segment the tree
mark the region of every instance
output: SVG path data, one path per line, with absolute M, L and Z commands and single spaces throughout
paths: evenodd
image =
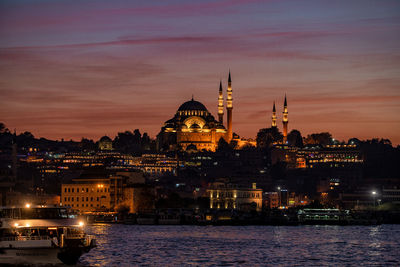
M 140 133 L 138 129 L 135 129 L 135 134 L 130 131 L 127 131 L 118 133 L 118 134 L 114 140 L 113 145 L 115 148 L 117 150 L 124 153 L 133 153 L 140 152 L 140 141 L 141 137 Z
M 288 135 L 287 137 L 289 145 L 297 147 L 303 147 L 303 139 L 301 134 L 300 131 L 296 130 L 292 130 Z
M 227 151 L 231 150 L 231 147 L 230 146 L 223 137 L 221 137 L 218 142 L 217 152 L 218 151 Z
M 256 142 L 257 140 L 257 147 L 262 148 L 266 148 L 270 147 L 273 143 L 281 142 L 283 138 L 283 136 L 276 127 L 270 127 L 272 128 L 268 128 L 260 129 L 257 135 Z
M 84 150 L 90 151 L 95 150 L 96 147 L 94 141 L 92 140 L 90 140 L 86 138 L 82 138 L 80 144 L 80 145 L 83 151 Z
M 321 133 L 314 133 L 310 135 L 309 134 L 305 140 L 305 142 L 306 144 L 319 145 L 325 146 L 331 144 L 332 142 L 332 135 L 328 132 L 323 132 Z
M 5 124 L 0 122 L 0 134 L 5 133 L 9 133 L 9 131 L 6 127 Z

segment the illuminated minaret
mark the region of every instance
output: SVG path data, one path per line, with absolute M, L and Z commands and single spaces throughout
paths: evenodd
M 223 118 L 224 112 L 223 107 L 224 109 L 223 104 L 223 96 L 222 85 L 222 81 L 220 81 L 219 93 L 218 102 L 218 115 L 219 121 L 222 125 L 223 123 Z
M 284 105 L 283 118 L 282 123 L 283 121 L 283 142 L 286 143 L 287 141 L 288 122 L 288 115 L 287 102 L 286 95 L 285 93 Z
M 271 127 L 277 127 L 276 120 L 277 120 L 276 111 L 275 104 L 275 100 L 273 103 L 272 118 L 272 122 Z
M 227 93 L 227 126 L 228 130 L 227 137 L 228 144 L 232 139 L 233 135 L 232 128 L 232 111 L 233 107 L 232 102 L 232 94 L 231 79 L 231 75 L 229 70 L 228 84 Z

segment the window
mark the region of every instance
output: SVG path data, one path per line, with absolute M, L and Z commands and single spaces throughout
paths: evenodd
M 88 207 L 88 204 L 86 204 L 86 207 Z
M 64 201 L 67 201 L 67 197 L 66 198 L 65 196 Z
M 89 188 L 86 188 L 86 192 L 89 192 Z
M 72 193 L 74 193 L 74 188 L 72 188 Z
M 79 193 L 79 188 L 77 188 L 77 193 Z
M 74 197 L 73 198 L 72 196 L 71 201 L 74 201 Z M 78 200 L 77 199 L 77 201 L 78 201 Z
M 67 188 L 64 188 L 64 192 L 66 193 L 67 192 Z
M 68 188 L 68 192 L 70 192 L 70 188 Z
M 93 201 L 93 197 L 91 197 L 91 201 Z
M 70 201 L 70 197 L 68 197 L 68 201 Z
M 88 197 L 86 197 L 86 201 L 88 201 Z
M 99 197 L 97 197 L 97 201 L 99 201 Z
M 74 204 L 70 205 L 73 207 L 74 207 Z
M 82 197 L 82 201 L 84 201 L 84 197 Z

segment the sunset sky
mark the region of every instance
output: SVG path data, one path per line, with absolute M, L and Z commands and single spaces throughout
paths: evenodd
M 396 145 L 400 143 L 400 1 L 375 0 L 341 1 L 324 0 L 262 1 L 243 0 L 225 1 L 118 1 L 74 1 L 52 0 L 8 1 L 0 0 L 0 122 L 4 122 L 8 128 L 31 132 L 37 137 L 79 140 L 83 137 L 97 139 L 106 134 L 113 138 L 119 131 L 139 129 L 153 137 L 158 133 L 162 124 L 173 116 L 180 104 L 192 98 L 201 102 L 217 117 L 217 99 L 220 78 L 226 90 L 228 70 L 232 72 L 233 102 L 233 130 L 243 137 L 254 138 L 260 128 L 270 127 L 273 100 L 277 103 L 278 120 L 282 121 L 282 106 L 285 92 L 288 98 L 289 130 L 298 129 L 305 136 L 310 133 L 328 131 L 337 139 L 346 140 L 352 137 L 367 139 L 378 137 L 388 138 Z

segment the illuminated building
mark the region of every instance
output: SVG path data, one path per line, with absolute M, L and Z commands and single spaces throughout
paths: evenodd
M 134 164 L 144 172 L 149 174 L 152 176 L 160 176 L 166 173 L 171 173 L 175 175 L 176 175 L 176 171 L 178 162 L 176 158 L 170 158 L 165 155 L 161 154 L 143 154 L 139 161 Z
M 210 209 L 229 209 L 246 210 L 253 209 L 261 212 L 262 206 L 262 189 L 256 188 L 256 184 L 254 182 L 251 188 L 243 188 L 236 185 L 216 182 L 211 185 L 207 192 L 210 199 Z
M 69 206 L 73 209 L 82 212 L 100 210 L 108 210 L 111 208 L 110 197 L 110 179 L 96 179 L 90 178 L 88 179 L 73 179 L 73 183 L 69 184 L 62 184 L 61 191 L 61 202 L 63 206 Z
M 301 148 L 285 145 L 275 145 L 272 154 L 272 162 L 273 164 L 279 161 L 283 161 L 287 162 L 289 168 L 306 168 L 329 167 L 331 168 L 348 167 L 363 163 L 363 157 L 361 151 L 353 144 L 341 144 L 339 145 L 328 145 L 324 147 L 318 146 L 308 146 Z
M 219 139 L 224 138 L 228 143 L 233 139 L 232 124 L 232 116 L 233 102 L 232 95 L 231 76 L 229 71 L 227 95 L 227 129 L 223 124 L 223 106 L 222 83 L 220 83 L 218 99 L 218 122 L 212 115 L 203 104 L 193 99 L 182 104 L 178 109 L 174 117 L 166 121 L 157 137 L 157 149 L 166 151 L 171 150 L 187 150 L 200 151 L 204 150 L 215 151 L 218 145 Z
M 113 150 L 112 141 L 108 136 L 104 136 L 100 138 L 99 143 L 98 145 L 100 150 Z

